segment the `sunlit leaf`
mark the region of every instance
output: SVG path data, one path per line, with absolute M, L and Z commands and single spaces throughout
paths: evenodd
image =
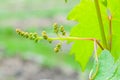
M 71 32 L 71 36 L 78 36 L 83 38 L 83 37 L 87 38 L 85 37 L 90 38 L 96 38 L 100 40 L 101 39 L 100 34 L 98 20 L 97 18 L 95 6 L 93 1 L 91 0 L 81 0 L 80 4 L 76 5 L 74 9 L 72 10 L 68 16 L 69 21 L 70 20 L 74 20 L 78 22 L 79 22 L 76 26 L 72 28 Z M 89 41 L 82 42 L 84 41 L 78 41 L 80 42 L 75 42 L 75 45 L 74 43 L 71 51 L 71 52 L 75 54 L 76 58 L 77 61 L 80 62 L 81 65 L 83 70 L 85 69 L 86 65 L 89 60 L 89 59 L 93 52 L 93 43 L 92 43 Z
M 120 55 L 120 0 L 109 0 L 108 3 L 109 8 L 111 12 L 112 18 L 112 27 L 113 35 L 112 48 L 112 55 L 117 59 Z
M 91 56 L 91 55 L 93 52 L 93 42 L 85 41 L 75 41 L 73 45 L 71 50 L 71 54 L 75 54 L 75 57 L 78 62 L 79 62 L 82 67 L 82 70 L 84 70 L 88 61 Z M 91 51 L 87 51 L 90 49 L 91 49 Z M 85 51 L 85 49 L 86 49 L 86 50 Z M 88 55 L 88 53 L 89 53 L 89 54 Z

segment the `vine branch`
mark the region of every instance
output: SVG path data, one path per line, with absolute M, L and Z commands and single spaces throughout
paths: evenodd
M 107 42 L 105 34 L 104 27 L 101 14 L 100 7 L 98 1 L 99 0 L 94 0 L 97 13 L 97 15 L 99 23 L 101 34 L 103 45 L 106 47 L 104 48 L 109 48 L 107 46 Z

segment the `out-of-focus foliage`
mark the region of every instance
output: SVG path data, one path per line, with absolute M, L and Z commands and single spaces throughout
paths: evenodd
M 41 41 L 41 42 L 37 44 L 29 40 L 24 39 L 17 35 L 15 31 L 16 27 L 31 32 L 38 32 L 40 35 L 42 30 L 46 30 L 49 34 L 53 36 L 54 35 L 52 29 L 51 30 L 53 22 L 58 21 L 65 23 L 66 21 L 63 20 L 64 16 L 67 15 L 67 14 L 72 6 L 70 5 L 74 5 L 76 2 L 74 3 L 64 4 L 64 1 L 50 0 L 11 0 L 0 0 L 0 55 L 2 54 L 8 56 L 22 55 L 23 56 L 26 58 L 26 57 L 30 57 L 32 55 L 37 55 L 37 57 L 39 57 L 44 56 L 42 57 L 46 59 L 42 61 L 44 64 L 55 65 L 57 65 L 57 61 L 65 63 L 67 65 L 74 65 L 72 64 L 76 65 L 72 67 L 76 68 L 79 67 L 78 63 L 76 63 L 72 57 L 67 54 L 68 52 L 68 51 L 64 53 L 63 51 L 61 52 L 65 55 L 63 57 L 62 54 L 54 54 L 54 47 L 50 44 L 45 41 Z M 71 27 L 70 24 L 62 24 L 66 26 L 65 28 L 67 31 L 67 32 L 69 31 Z M 50 7 L 46 7 L 46 5 L 48 6 Z M 44 23 L 46 25 L 43 25 Z M 59 16 L 59 21 L 58 19 Z M 42 22 L 43 24 L 41 24 Z M 57 7 L 54 7 L 55 6 Z M 46 62 L 48 63 L 45 63 Z

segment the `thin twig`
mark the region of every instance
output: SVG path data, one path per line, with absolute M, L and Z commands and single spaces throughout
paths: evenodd
M 112 42 L 112 16 L 110 10 L 108 9 L 107 11 L 108 15 L 109 25 L 109 48 L 111 52 Z

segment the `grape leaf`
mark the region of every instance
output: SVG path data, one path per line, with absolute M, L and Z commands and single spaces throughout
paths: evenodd
M 118 67 L 118 63 L 115 63 L 114 60 L 113 56 L 111 54 L 108 50 L 105 50 L 103 51 L 102 52 L 98 59 L 99 61 L 99 68 L 97 73 L 94 79 L 95 80 L 109 80 L 116 74 L 117 76 L 116 71 Z M 93 67 L 93 68 L 94 73 L 96 69 L 95 65 L 96 67 L 96 60 L 95 63 Z M 119 80 L 117 79 L 111 79 L 114 80 Z
M 120 54 L 120 45 L 119 47 L 120 43 L 120 11 L 119 13 L 120 9 L 120 0 L 109 0 L 108 2 L 108 6 L 111 12 L 112 18 L 112 29 L 113 33 L 112 46 L 112 51 L 111 52 L 113 56 L 117 59 L 119 58 Z
M 72 28 L 71 33 L 70 35 L 72 36 L 85 37 L 89 38 L 93 37 L 96 38 L 101 41 L 101 38 L 99 28 L 96 12 L 95 6 L 93 0 L 81 0 L 79 4 L 75 6 L 75 8 L 69 13 L 68 18 L 70 20 L 74 20 L 78 22 L 78 24 Z M 103 5 L 100 4 L 100 6 L 102 17 L 103 22 L 106 36 L 107 37 L 107 41 L 109 41 L 109 25 L 107 10 L 110 9 L 112 16 L 112 25 L 113 29 L 112 44 L 112 48 L 111 52 L 113 56 L 117 59 L 120 55 L 119 52 L 120 54 L 120 34 L 119 36 L 120 32 L 120 26 L 119 28 L 120 24 L 120 12 L 119 14 L 120 8 L 120 4 L 119 6 L 120 0 L 106 0 L 102 1 L 100 0 L 100 3 L 101 1 Z M 93 51 L 93 47 L 91 43 L 87 42 L 86 43 L 81 41 L 79 41 L 79 43 L 75 41 L 74 40 L 75 44 L 73 44 L 74 48 L 72 46 L 71 53 L 75 54 L 76 58 L 77 61 L 80 62 L 82 69 L 84 70 L 89 59 Z M 78 48 L 79 46 L 79 50 Z M 86 56 L 86 60 L 85 58 Z M 103 7 L 104 6 L 106 7 Z
M 116 58 L 114 59 L 118 59 L 120 56 L 120 37 L 115 35 L 113 35 L 112 44 L 112 52 L 111 50 L 112 55 Z
M 120 27 L 120 11 L 119 13 L 120 9 L 120 0 L 105 0 L 103 1 L 107 2 L 107 6 L 105 10 L 106 10 L 107 14 L 107 16 L 110 15 L 112 16 L 112 45 L 111 54 L 116 58 L 114 59 L 118 59 L 120 57 L 120 53 L 119 55 L 120 51 L 120 45 L 119 47 L 120 43 L 120 30 L 119 32 L 120 28 L 119 25 Z M 108 19 L 104 19 L 104 26 L 105 24 L 104 28 L 106 28 L 105 31 L 107 35 L 107 39 L 109 42 L 109 33 L 106 32 L 110 32 L 107 30 L 109 30 L 109 26 L 108 23 L 109 25 Z
M 119 64 L 117 68 L 115 73 L 114 74 L 111 78 L 110 80 L 120 80 L 120 61 L 118 61 L 118 65 Z
M 82 64 L 80 64 L 83 68 L 82 69 L 83 71 L 86 66 L 86 64 L 91 56 L 91 52 L 92 53 L 94 51 L 90 51 L 92 52 L 88 51 L 87 50 L 91 49 L 92 50 L 93 48 L 93 42 L 85 41 L 75 41 L 72 47 L 71 54 L 76 53 L 75 55 L 76 61 L 80 61 L 78 62 Z M 89 53 L 90 53 L 90 55 L 88 54 Z M 86 49 L 86 50 L 85 50 L 85 49 Z
M 120 0 L 103 0 L 103 2 L 107 3 L 107 6 L 105 10 L 106 10 L 107 14 L 107 16 L 110 15 L 112 16 L 112 33 L 113 31 L 112 36 L 112 47 L 111 54 L 116 58 L 114 59 L 118 59 L 120 56 L 119 52 L 120 54 L 120 45 L 119 47 L 120 43 L 120 26 L 119 28 L 120 24 L 120 11 L 119 13 L 120 9 Z M 103 18 L 104 24 L 104 26 L 107 37 L 108 42 L 109 40 L 109 32 L 108 34 L 109 30 L 108 32 L 109 28 L 109 24 L 108 26 L 109 23 L 107 18 L 103 17 L 104 19 Z M 104 14 L 103 12 L 102 15 Z M 101 1 L 102 3 L 102 0 Z
M 75 8 L 70 12 L 68 16 L 68 20 L 74 20 L 80 23 L 77 24 L 77 25 L 72 28 L 70 36 L 76 36 L 84 38 L 84 37 L 87 38 L 85 37 L 90 38 L 98 38 L 96 39 L 101 40 L 100 34 L 98 21 L 95 7 L 94 2 L 91 0 L 81 0 L 79 4 L 75 6 Z M 75 41 L 74 40 L 75 44 L 73 44 L 73 46 L 71 50 L 71 53 L 75 54 L 76 58 L 77 61 L 81 64 L 82 70 L 84 70 L 88 61 L 89 61 L 89 59 L 93 51 L 93 43 L 90 43 L 90 41 L 86 41 L 86 42 L 81 41 L 77 42 Z M 104 10 L 103 12 L 105 12 Z

